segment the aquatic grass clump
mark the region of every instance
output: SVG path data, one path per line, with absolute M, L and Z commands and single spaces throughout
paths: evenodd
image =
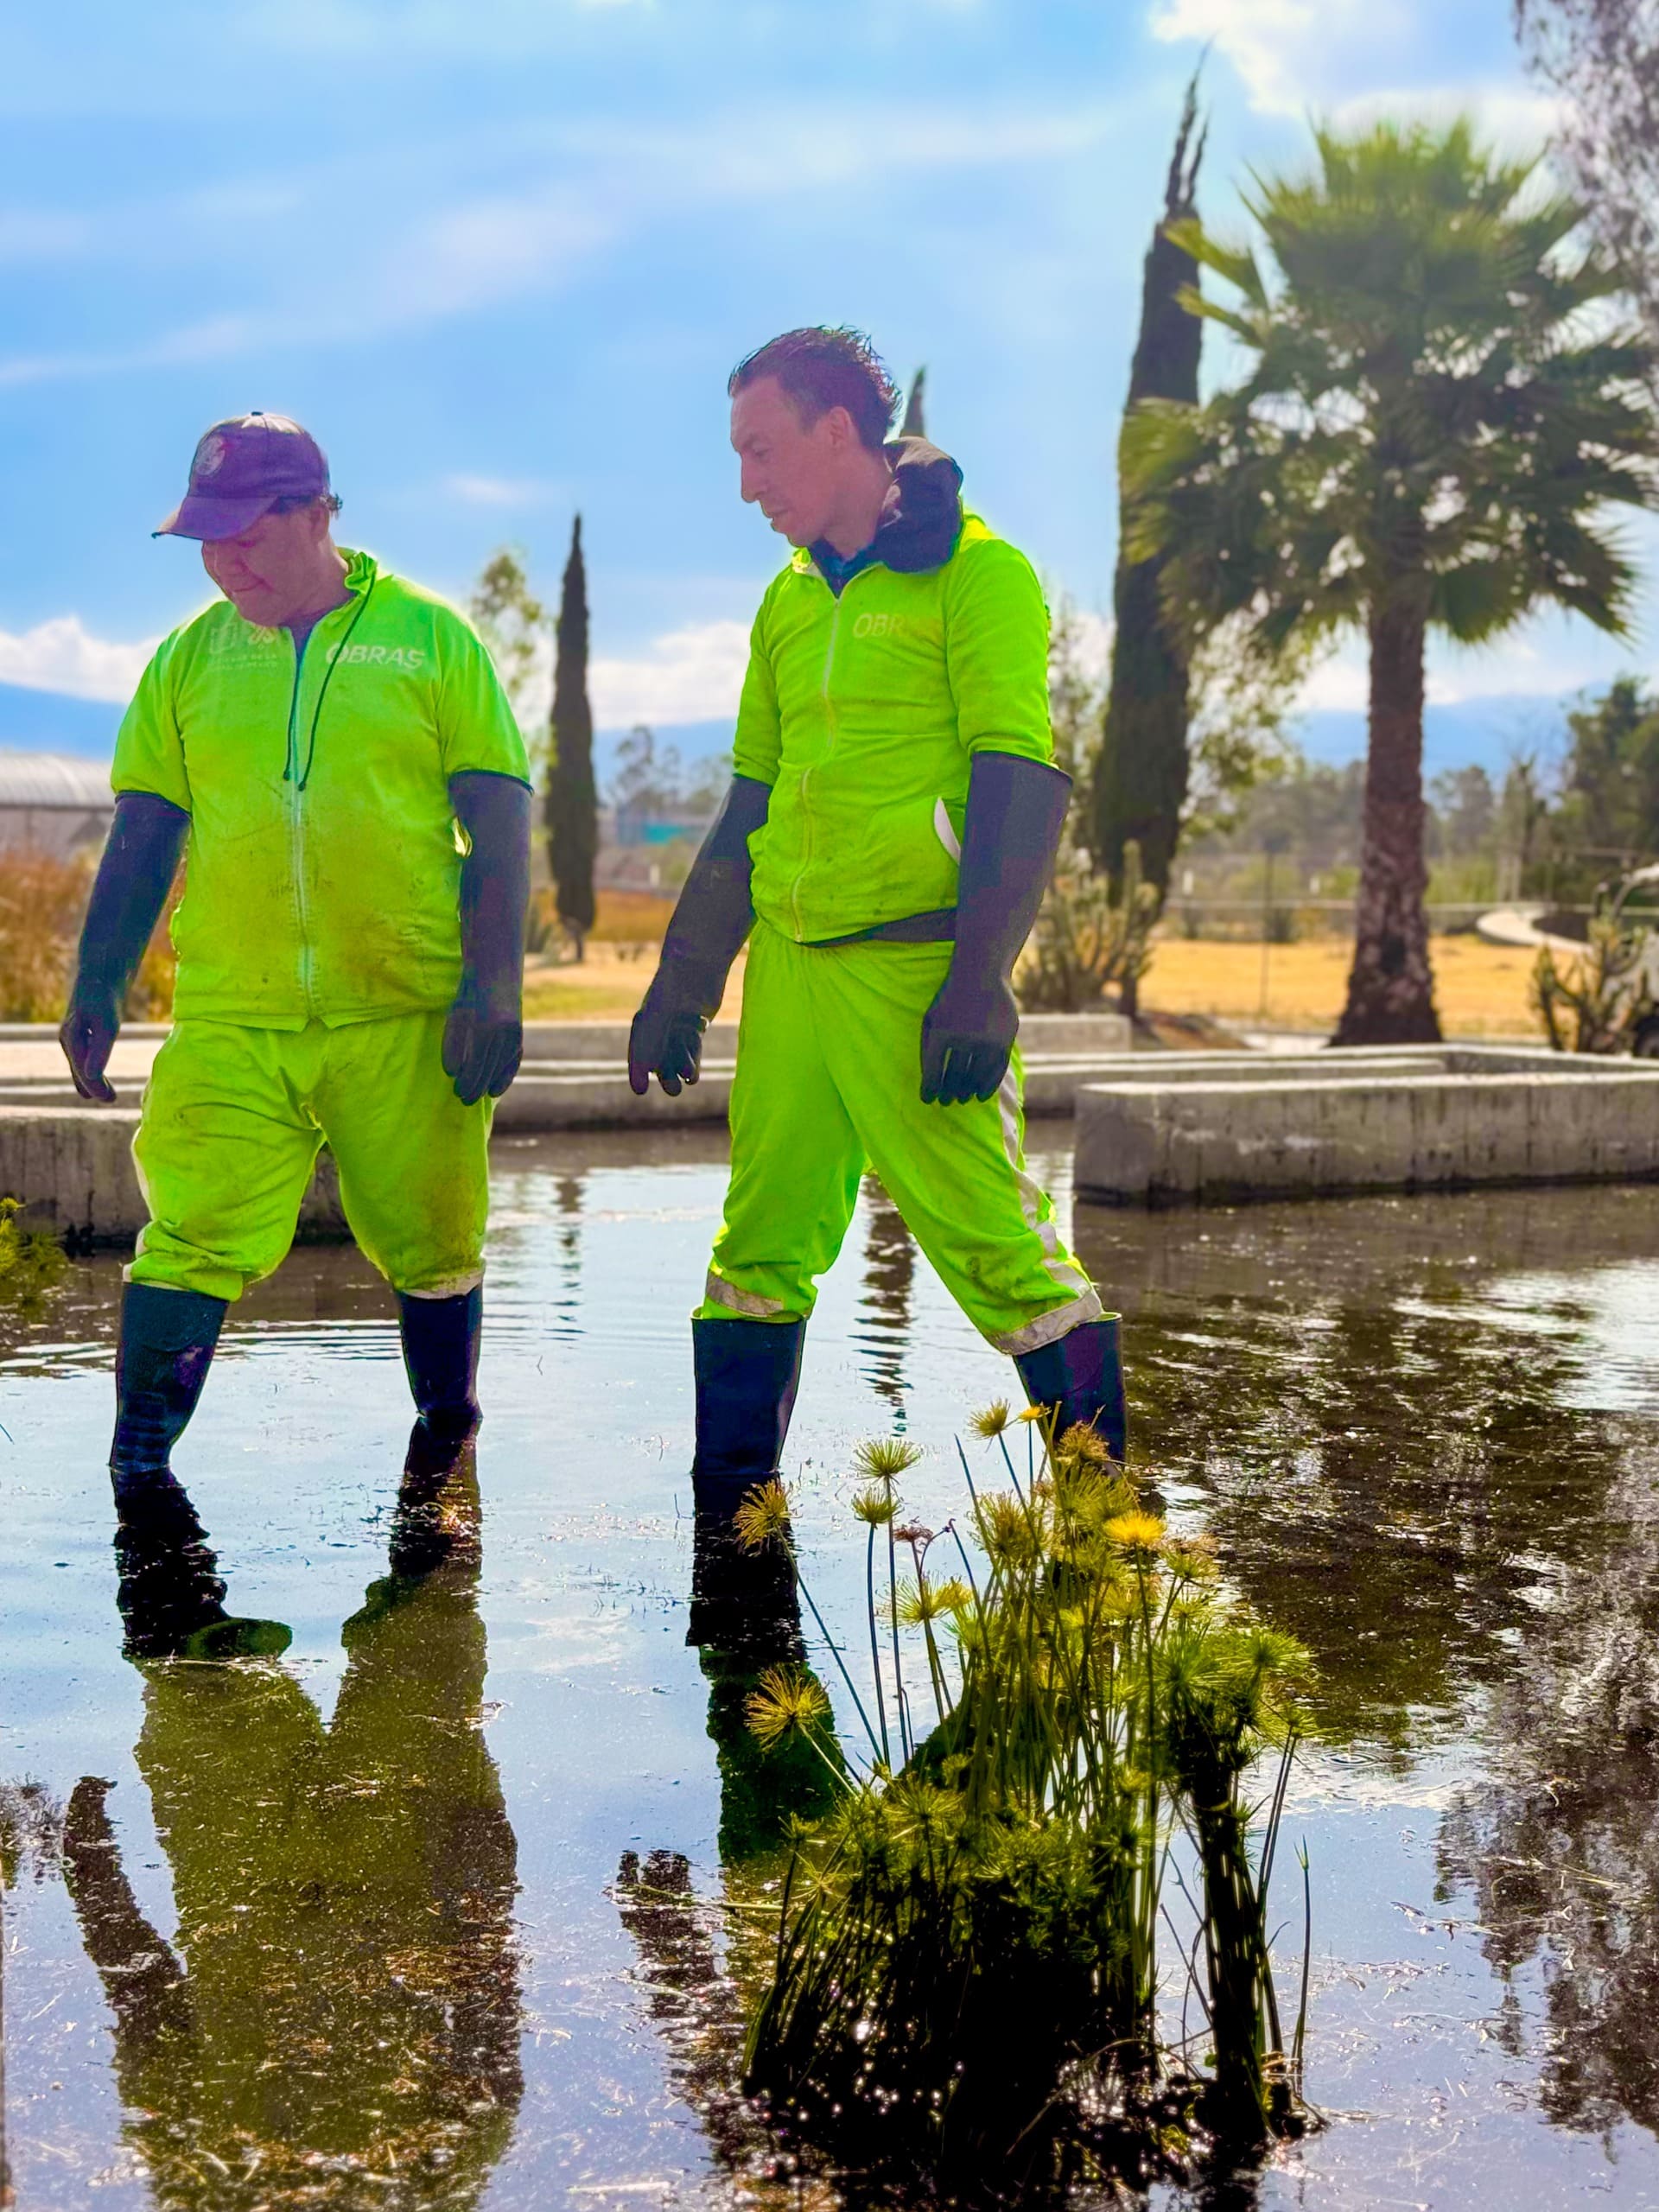
M 1242 2147 L 1295 2127 L 1294 2064 L 1283 2055 L 1265 1919 L 1268 1878 L 1299 1724 L 1292 1700 L 1306 1656 L 1225 1599 L 1207 1542 L 1173 1537 L 1091 1431 L 1028 1423 L 1018 1453 L 1016 1418 L 999 1404 L 971 1424 L 1000 1459 L 1007 1484 L 977 1483 L 963 1453 L 970 1510 L 939 1534 L 901 1517 L 899 1448 L 867 1447 L 859 1454 L 875 1726 L 860 1700 L 868 1762 L 842 1770 L 835 1811 L 799 1832 L 783 1895 L 773 1971 L 750 2025 L 745 2083 L 785 2129 L 850 2164 L 899 2163 L 937 2186 L 1003 2190 L 1173 2170 L 1194 2127 Z M 1186 1980 L 1200 2003 L 1212 2073 L 1158 2038 L 1159 1937 L 1173 1841 L 1191 1839 L 1198 1931 Z M 751 1725 L 764 1742 L 791 1737 L 795 1690 L 762 1682 L 750 1703 Z M 1281 1750 L 1261 1841 L 1244 1792 L 1264 1748 Z M 931 1727 L 914 1736 L 901 1626 L 934 1714 Z M 890 1554 L 885 1589 L 874 1571 L 879 1530 Z M 944 1542 L 948 1572 L 929 1564 Z
M 25 1203 L 14 1198 L 0 1198 L 0 1306 L 10 1306 L 27 1319 L 38 1319 L 50 1294 L 62 1280 L 67 1263 L 59 1241 L 47 1231 L 24 1229 L 20 1223 Z

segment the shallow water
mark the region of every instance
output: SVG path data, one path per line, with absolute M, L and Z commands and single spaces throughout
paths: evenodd
M 542 1140 L 499 1152 L 485 1369 L 481 1537 L 425 1580 L 388 1578 L 388 1542 L 409 1416 L 387 1296 L 354 1253 L 303 1249 L 238 1313 L 177 1465 L 209 1529 L 235 1609 L 293 1626 L 281 1663 L 142 1667 L 123 1658 L 105 1476 L 116 1266 L 79 1264 L 46 1322 L 0 1338 L 0 1817 L 16 1838 L 4 1904 L 4 2146 L 20 2208 L 533 2207 L 797 2202 L 742 2176 L 751 2147 L 728 2101 L 734 2020 L 711 1917 L 695 1910 L 778 1814 L 683 1638 L 690 1414 L 688 1321 L 723 1188 L 721 1141 L 683 1136 Z M 1659 2061 L 1649 2024 L 1659 1936 L 1659 1189 L 1458 1197 L 1154 1216 L 1078 1209 L 1080 1249 L 1127 1316 L 1135 1435 L 1177 1519 L 1214 1532 L 1230 1577 L 1319 1657 L 1324 1742 L 1302 1763 L 1288 1819 L 1312 1853 L 1314 1924 L 1308 2087 L 1329 2127 L 1205 2202 L 1370 2206 L 1659 2205 Z M 844 1512 L 849 1446 L 895 1427 L 926 1447 L 909 1497 L 936 1523 L 961 1503 L 950 1441 L 967 1410 L 1009 1389 L 1009 1370 L 971 1336 L 879 1198 L 868 1199 L 818 1310 L 789 1457 L 807 1576 L 832 1624 L 857 1630 L 861 1554 Z M 60 1816 L 79 1785 L 75 1897 L 55 1846 Z M 690 1890 L 652 1905 L 617 1878 L 631 1852 L 659 1888 Z M 1300 1899 L 1285 1897 L 1284 1976 L 1300 1974 Z

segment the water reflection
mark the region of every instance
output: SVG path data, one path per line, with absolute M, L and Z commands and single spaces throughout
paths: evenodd
M 917 1248 L 896 1207 L 873 1173 L 864 1178 L 865 1237 L 863 1277 L 857 1336 L 863 1371 L 874 1393 L 893 1409 L 893 1428 L 901 1434 L 905 1429 L 906 1365 L 910 1351 Z
M 1327 1730 L 1408 1748 L 1471 1711 L 1480 1694 L 1533 1664 L 1540 1614 L 1564 1579 L 1605 1561 L 1617 1575 L 1631 1522 L 1618 1503 L 1629 1422 L 1597 1407 L 1596 1306 L 1585 1279 L 1537 1274 L 1541 1247 L 1560 1257 L 1569 1221 L 1559 1201 L 1586 1210 L 1580 1234 L 1619 1244 L 1653 1233 L 1653 1211 L 1587 1192 L 1517 1196 L 1510 1209 L 1448 1198 L 1236 1214 L 1167 1227 L 1078 1210 L 1079 1249 L 1105 1281 L 1123 1282 L 1135 1434 L 1151 1440 L 1173 1495 L 1200 1510 L 1231 1573 L 1263 1611 L 1313 1648 L 1322 1675 L 1321 1715 Z M 1644 1293 L 1649 1322 L 1659 1323 L 1659 1270 L 1649 1271 Z
M 143 2202 L 140 2159 L 168 2206 L 556 2204 L 619 2179 L 696 2204 L 794 2201 L 734 2098 L 741 2012 L 765 1953 L 766 1883 L 775 1879 L 786 1777 L 744 1738 L 741 1709 L 760 1662 L 681 1649 L 687 1543 L 666 1517 L 690 1437 L 683 1319 L 725 1182 L 717 1132 L 508 1144 L 492 1254 L 490 1686 L 522 1722 L 493 1736 L 524 1840 L 522 1957 L 512 1946 L 513 1841 L 477 1727 L 483 1660 L 470 1560 L 449 1548 L 471 1515 L 400 1517 L 389 1590 L 359 1615 L 335 1728 L 270 1665 L 123 1664 L 110 1624 L 103 1451 L 117 1268 L 79 1262 L 45 1325 L 2 1318 L 0 1770 L 46 1777 L 59 1801 L 85 1769 L 124 1777 L 109 1798 L 131 1887 L 94 1786 L 77 1802 L 75 1884 L 120 2026 L 126 2143 L 86 2041 L 92 1974 L 54 1874 L 54 1820 L 35 1856 L 9 1843 L 0 1791 L 13 2157 L 24 2202 Z M 1311 2092 L 1344 2119 L 1230 2201 L 1512 2204 L 1659 2201 L 1659 2094 L 1643 2004 L 1659 1963 L 1659 1753 L 1650 1735 L 1659 1638 L 1659 1188 L 1472 1194 L 1156 1217 L 1079 1209 L 1077 1243 L 1125 1322 L 1137 1440 L 1178 1518 L 1216 1532 L 1232 1580 L 1318 1652 L 1327 1743 L 1310 1749 L 1288 1836 L 1310 1841 L 1316 1914 Z M 231 1618 L 257 1586 L 314 1665 L 380 1561 L 361 1550 L 404 1401 L 381 1284 L 353 1253 L 312 1248 L 249 1300 L 193 1444 L 232 1590 L 205 1593 Z M 832 1629 L 861 1618 L 863 1564 L 842 1494 L 850 1446 L 893 1415 L 930 1451 L 912 1478 L 925 1518 L 957 1510 L 961 1476 L 944 1449 L 967 1408 L 1009 1385 L 866 1185 L 865 1211 L 825 1306 L 792 1449 L 802 1545 Z M 182 1932 L 168 1952 L 129 1767 L 124 1696 L 142 1681 L 148 1706 L 140 1753 L 172 1866 Z M 188 1608 L 168 1624 L 128 1597 L 127 1642 L 175 1635 Z M 687 2145 L 700 2113 L 710 2171 Z M 519 1977 L 537 2033 L 519 2037 Z
M 1560 1580 L 1528 1635 L 1525 1669 L 1495 1690 L 1488 1725 L 1488 1777 L 1460 1791 L 1443 1825 L 1438 1850 L 1443 1896 L 1472 1888 L 1487 1954 L 1510 1994 L 1523 1967 L 1544 1963 L 1542 2031 L 1530 2035 L 1519 2006 L 1506 1999 L 1493 2027 L 1517 2056 L 1541 2046 L 1541 2102 L 1557 2125 L 1601 2133 L 1624 2116 L 1659 2132 L 1659 2054 L 1652 2033 L 1653 1987 L 1659 1967 L 1659 1540 L 1651 1520 L 1656 1462 L 1651 1449 L 1632 1446 L 1604 1504 L 1601 1557 L 1588 1557 Z
M 442 1461 L 412 1456 L 392 1527 L 388 1568 L 341 1630 L 348 1662 L 330 1724 L 290 1674 L 273 1666 L 144 1662 L 144 1719 L 136 1753 L 172 1877 L 179 1935 L 170 1947 L 146 1918 L 124 1869 L 103 1781 L 85 1778 L 72 1794 L 63 1861 L 83 1942 L 111 2010 L 126 2137 L 168 2212 L 229 2212 L 279 2202 L 448 2208 L 475 2205 L 510 2140 L 522 2092 L 518 1974 L 513 1929 L 517 1852 L 495 1765 L 480 1731 L 486 1647 L 477 1606 L 480 1501 L 472 1446 Z
M 550 1325 L 553 1335 L 569 1338 L 582 1333 L 582 1233 L 585 1211 L 586 1178 L 577 1173 L 559 1175 L 555 1183 L 554 1193 L 556 1223 L 558 1288 L 552 1302 Z
M 5 1971 L 8 1947 L 4 1910 L 8 1893 L 16 1890 L 26 1871 L 38 1885 L 57 1869 L 61 1860 L 63 1808 L 41 1785 L 34 1783 L 0 1783 L 0 2212 L 15 2204 L 8 2131 L 5 2056 L 7 2028 Z
M 639 1976 L 652 2018 L 664 2039 L 676 2091 L 696 2114 L 721 2169 L 744 2182 L 747 2202 L 795 2209 L 839 2204 L 841 2196 L 795 2177 L 739 2091 L 747 2022 L 769 1965 L 776 1928 L 775 1910 L 792 1825 L 827 1812 L 837 1789 L 823 1752 L 798 1737 L 764 1750 L 748 1725 L 748 1706 L 770 1660 L 792 1664 L 802 1646 L 798 1601 L 791 1590 L 771 1621 L 772 1650 L 754 1633 L 741 1653 L 705 1648 L 698 1656 L 708 1689 L 707 1732 L 715 1748 L 720 1783 L 721 1903 L 714 1905 L 695 1895 L 690 1862 L 678 1852 L 625 1853 L 614 1887 L 619 1912 L 639 1950 Z

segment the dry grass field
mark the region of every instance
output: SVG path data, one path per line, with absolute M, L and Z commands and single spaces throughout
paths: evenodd
M 589 940 L 584 962 L 556 963 L 533 957 L 526 963 L 524 1006 L 527 1019 L 564 1020 L 610 1020 L 633 1015 L 657 967 L 658 945 Z M 726 1017 L 734 1019 L 741 1001 L 743 959 L 741 955 L 728 984 L 721 1011 Z
M 1266 1009 L 1262 1010 L 1263 948 L 1261 944 L 1189 939 L 1160 937 L 1141 994 L 1144 1007 L 1164 1013 L 1209 1014 L 1230 1026 L 1315 1031 L 1333 1027 L 1342 1007 L 1351 953 L 1348 942 L 1333 938 L 1268 946 Z M 597 926 L 582 964 L 534 957 L 527 965 L 525 1005 L 530 1019 L 610 1020 L 632 1016 L 649 982 L 672 901 L 635 894 L 602 894 Z M 1433 938 L 1431 943 L 1439 1013 L 1446 1034 L 1468 1037 L 1532 1037 L 1538 1034 L 1527 1002 L 1532 954 L 1490 945 L 1471 935 Z M 721 1011 L 734 1019 L 741 1005 L 743 960 L 739 957 Z
M 1344 939 L 1319 939 L 1266 947 L 1266 1012 L 1262 1011 L 1263 946 L 1260 944 L 1171 938 L 1159 940 L 1141 990 L 1142 1005 L 1171 1013 L 1205 1013 L 1233 1025 L 1317 1031 L 1334 1025 L 1344 1001 L 1352 947 Z M 1446 1034 L 1466 1037 L 1535 1037 L 1542 1041 L 1528 1006 L 1529 981 L 1535 957 L 1529 951 L 1491 946 L 1470 934 L 1431 939 L 1437 1008 Z

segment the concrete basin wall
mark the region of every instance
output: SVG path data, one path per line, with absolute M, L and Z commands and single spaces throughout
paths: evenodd
M 1334 1055 L 1315 1071 L 1266 1070 L 1218 1081 L 1189 1067 L 1167 1084 L 1133 1080 L 1084 1086 L 1077 1103 L 1076 1183 L 1080 1196 L 1120 1204 L 1219 1203 L 1382 1190 L 1659 1178 L 1659 1070 L 1640 1063 L 1541 1054 L 1510 1071 L 1481 1055 L 1477 1073 L 1425 1067 L 1421 1055 L 1403 1055 L 1382 1069 Z
M 59 1235 L 73 1250 L 130 1243 L 148 1217 L 130 1149 L 139 1119 L 137 1107 L 49 1110 L 30 1106 L 0 1105 L 0 1193 L 25 1199 L 27 1225 Z M 301 1212 L 299 1235 L 302 1241 L 337 1241 L 348 1237 L 332 1156 L 325 1153 Z

